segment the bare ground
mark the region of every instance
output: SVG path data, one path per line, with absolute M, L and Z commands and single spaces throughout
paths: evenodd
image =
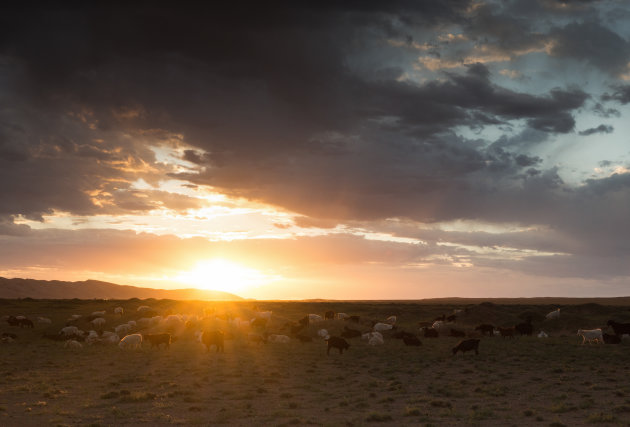
M 547 426 L 604 424 L 627 425 L 630 420 L 630 345 L 581 345 L 574 331 L 581 327 L 602 326 L 609 315 L 622 320 L 628 308 L 592 304 L 563 307 L 565 323 L 551 324 L 537 319 L 534 324 L 548 330 L 552 338 L 518 337 L 513 339 L 481 338 L 480 354 L 450 355 L 457 338 L 422 339 L 422 347 L 405 347 L 401 340 L 386 337 L 385 345 L 372 347 L 359 339 L 350 340 L 351 348 L 341 356 L 335 350 L 327 357 L 325 342 L 277 344 L 256 345 L 248 342 L 244 335 L 234 334 L 226 343 L 225 354 L 208 353 L 191 335 L 182 334 L 169 350 L 144 348 L 137 351 L 124 351 L 115 346 L 85 346 L 81 349 L 65 349 L 62 343 L 41 338 L 42 332 L 58 330 L 70 312 L 87 313 L 114 302 L 67 302 L 55 309 L 55 302 L 23 301 L 4 304 L 4 314 L 47 314 L 56 321 L 54 325 L 29 330 L 2 326 L 0 330 L 19 334 L 17 341 L 0 345 L 0 425 L 174 425 L 281 425 L 302 424 L 325 425 L 536 425 Z M 416 323 L 453 308 L 364 303 L 338 304 L 338 308 L 370 318 L 382 319 L 391 314 L 398 314 L 401 327 L 417 331 Z M 459 326 L 470 331 L 481 315 L 508 324 L 524 313 L 542 315 L 550 310 L 547 306 L 472 305 L 466 319 L 459 320 Z M 272 332 L 281 332 L 285 319 L 297 320 L 302 313 L 324 313 L 329 303 L 258 303 L 258 309 L 274 309 Z M 167 308 L 154 301 L 156 308 L 178 312 L 199 310 L 199 306 L 174 303 Z M 327 320 L 322 324 L 333 332 L 348 323 Z M 133 316 L 133 307 L 145 302 L 129 301 L 127 311 Z M 215 306 L 220 311 L 235 310 L 234 306 Z M 239 306 L 240 314 L 251 309 Z M 117 320 L 109 315 L 110 326 Z

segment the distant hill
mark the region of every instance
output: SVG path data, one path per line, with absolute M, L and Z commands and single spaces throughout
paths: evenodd
M 183 300 L 242 300 L 243 298 L 227 292 L 195 289 L 177 289 L 169 290 L 129 286 L 93 280 L 79 281 L 75 282 L 39 280 L 16 278 L 6 278 L 0 277 L 0 298 L 11 299 L 20 298 L 47 299 L 125 299 L 136 298 L 145 299 L 149 298 Z

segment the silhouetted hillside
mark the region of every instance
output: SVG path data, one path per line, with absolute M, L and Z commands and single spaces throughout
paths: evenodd
M 241 300 L 241 297 L 226 292 L 194 289 L 182 289 L 168 290 L 129 286 L 93 280 L 73 282 L 39 280 L 15 278 L 11 279 L 0 277 L 0 298 L 6 298 L 10 299 L 17 298 L 52 299 L 70 299 L 74 298 L 85 299 L 124 299 L 137 298 L 144 299 L 148 298 L 184 300 Z

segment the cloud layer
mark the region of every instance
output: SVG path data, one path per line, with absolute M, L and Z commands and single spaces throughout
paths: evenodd
M 211 8 L 113 5 L 13 7 L 0 17 L 0 196 L 0 233 L 9 236 L 29 234 L 18 218 L 41 220 L 47 215 L 69 214 L 79 216 L 145 214 L 161 209 L 182 213 L 205 203 L 185 192 L 169 192 L 159 184 L 173 178 L 193 188 L 210 188 L 219 193 L 271 205 L 299 215 L 294 224 L 344 225 L 426 241 L 404 257 L 386 262 L 401 265 L 445 260 L 545 276 L 626 277 L 629 255 L 630 180 L 626 160 L 614 157 L 591 158 L 578 154 L 583 142 L 621 146 L 618 128 L 629 102 L 630 50 L 627 6 L 618 2 L 480 1 L 439 1 L 298 5 Z M 458 221 L 502 228 L 515 224 L 521 232 L 425 234 L 435 225 Z M 502 247 L 548 254 L 498 260 L 467 252 L 470 248 Z M 617 169 L 593 176 L 590 161 L 616 164 Z M 358 263 L 373 263 L 370 253 L 354 248 Z M 300 241 L 317 258 L 319 246 L 312 241 Z M 561 151 L 575 153 L 570 162 L 556 161 Z M 176 157 L 164 162 L 159 150 L 170 150 Z M 567 178 L 578 169 L 584 178 L 577 182 Z M 458 250 L 446 250 L 439 242 L 447 242 Z

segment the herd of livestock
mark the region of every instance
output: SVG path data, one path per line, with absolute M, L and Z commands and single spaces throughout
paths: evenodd
M 272 322 L 272 311 L 254 310 L 249 319 L 206 311 L 203 316 L 180 314 L 167 314 L 163 316 L 146 304 L 136 308 L 133 318 L 123 323 L 124 307 L 115 307 L 109 314 L 106 310 L 96 311 L 89 314 L 74 314 L 65 320 L 65 326 L 51 334 L 52 319 L 45 317 L 38 317 L 34 320 L 22 315 L 3 316 L 8 325 L 19 328 L 35 328 L 35 324 L 47 327 L 42 337 L 63 342 L 66 348 L 81 348 L 85 345 L 117 345 L 122 349 L 139 349 L 145 344 L 153 348 L 168 347 L 179 337 L 189 335 L 205 346 L 208 352 L 212 347 L 221 353 L 224 349 L 224 341 L 228 339 L 241 338 L 256 344 L 276 343 L 285 344 L 294 340 L 304 343 L 320 340 L 327 342 L 327 354 L 334 348 L 341 354 L 350 347 L 348 340 L 359 337 L 372 346 L 383 345 L 387 339 L 400 339 L 408 346 L 422 346 L 421 338 L 432 339 L 444 336 L 463 338 L 453 349 L 451 353 L 474 351 L 477 355 L 481 336 L 512 338 L 517 335 L 533 336 L 534 332 L 531 316 L 522 322 L 510 327 L 496 327 L 489 323 L 482 323 L 473 328 L 464 329 L 458 318 L 467 314 L 465 309 L 455 310 L 449 315 L 443 315 L 430 321 L 418 322 L 417 332 L 409 332 L 397 326 L 397 316 L 390 316 L 383 320 L 362 320 L 360 316 L 328 311 L 322 315 L 308 314 L 296 321 Z M 607 325 L 613 330 L 611 335 L 601 329 L 579 329 L 577 335 L 582 336 L 582 343 L 619 344 L 623 338 L 630 337 L 630 324 L 608 320 Z M 2 343 L 9 343 L 19 338 L 16 332 L 2 332 Z M 545 315 L 545 322 L 552 322 L 560 318 L 560 308 Z M 535 335 L 541 338 L 547 338 L 548 334 L 541 330 Z

